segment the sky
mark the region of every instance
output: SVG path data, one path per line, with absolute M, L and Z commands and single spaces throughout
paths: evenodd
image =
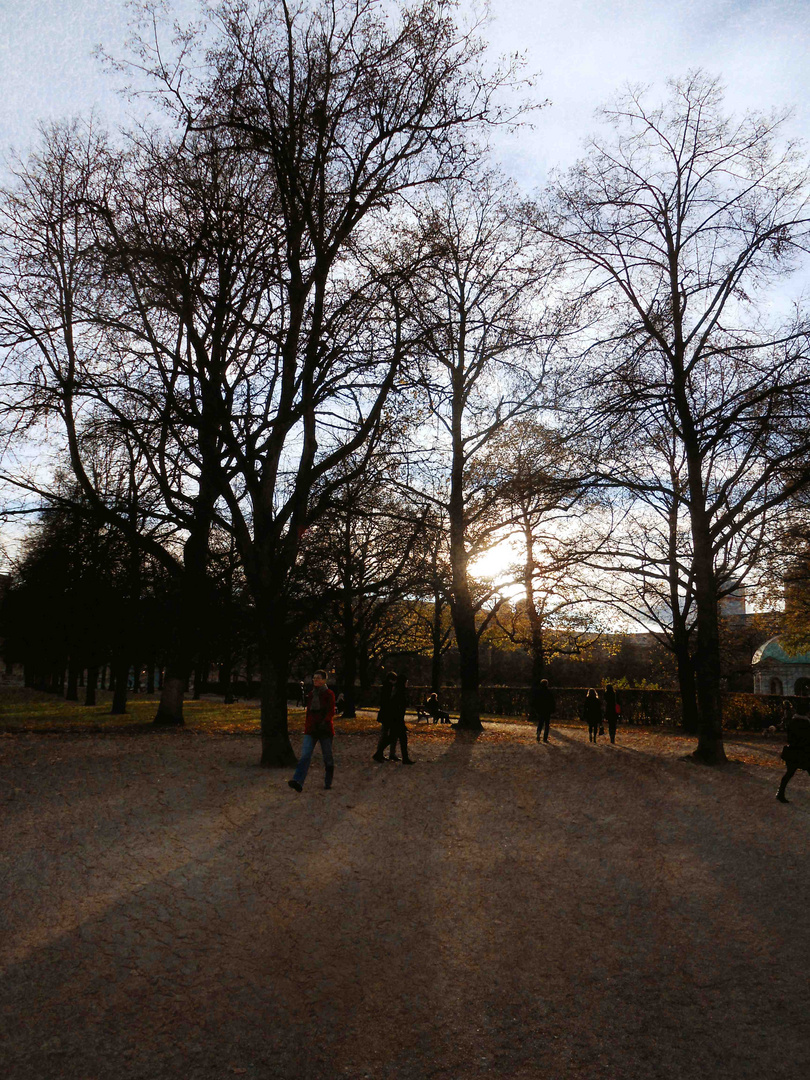
M 506 169 L 529 191 L 540 185 L 550 168 L 568 166 L 580 155 L 583 140 L 594 128 L 594 111 L 628 81 L 663 86 L 663 80 L 699 66 L 721 76 L 726 85 L 728 105 L 734 110 L 794 106 L 792 133 L 810 138 L 810 0 L 496 0 L 487 33 L 494 53 L 526 53 L 527 71 L 540 73 L 534 92 L 552 103 L 537 115 L 534 130 L 498 140 L 497 150 Z M 25 151 L 35 137 L 37 120 L 87 113 L 92 109 L 112 122 L 130 109 L 114 93 L 114 83 L 92 54 L 99 43 L 118 55 L 127 33 L 127 0 L 0 0 L 0 151 Z M 179 0 L 179 9 L 193 10 L 192 0 Z M 471 0 L 462 0 L 461 11 L 470 11 Z
M 663 93 L 665 80 L 699 66 L 721 77 L 727 88 L 727 105 L 732 111 L 793 107 L 789 133 L 810 140 L 810 0 L 494 0 L 491 21 L 486 30 L 493 55 L 525 53 L 527 72 L 538 74 L 533 93 L 551 103 L 536 115 L 533 129 L 498 138 L 494 147 L 503 166 L 528 193 L 539 187 L 551 169 L 570 166 L 582 152 L 583 141 L 596 128 L 595 111 L 627 83 L 649 84 Z M 125 0 L 0 0 L 0 164 L 12 148 L 24 156 L 36 139 L 37 122 L 91 113 L 112 124 L 124 120 L 133 107 L 115 94 L 115 80 L 105 73 L 93 50 L 101 44 L 112 55 L 121 55 L 127 34 L 128 6 Z M 194 0 L 174 0 L 181 15 L 195 10 Z M 461 0 L 460 10 L 470 16 L 473 0 Z

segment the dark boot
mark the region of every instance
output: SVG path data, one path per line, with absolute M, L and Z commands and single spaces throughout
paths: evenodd
M 324 786 L 326 790 L 331 789 L 333 780 L 334 770 L 334 766 L 325 766 L 325 782 Z

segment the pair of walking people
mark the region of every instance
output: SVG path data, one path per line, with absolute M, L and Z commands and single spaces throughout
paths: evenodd
M 405 723 L 407 677 L 402 673 L 389 672 L 383 684 L 378 715 L 378 721 L 383 725 L 373 760 L 380 762 L 401 760 L 396 756 L 396 746 L 399 741 L 402 757 L 403 764 L 413 764 L 413 759 L 408 755 L 407 730 Z M 389 751 L 387 759 L 384 753 L 387 747 Z
M 609 735 L 611 743 L 615 743 L 618 718 L 620 711 L 615 690 L 611 685 L 606 685 L 603 695 L 604 700 L 600 701 L 597 691 L 593 688 L 588 690 L 583 708 L 582 716 L 588 727 L 589 735 L 589 741 L 596 742 L 599 734 L 604 734 L 604 722 L 607 722 Z

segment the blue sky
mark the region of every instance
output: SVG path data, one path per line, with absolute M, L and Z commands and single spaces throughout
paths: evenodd
M 529 70 L 541 72 L 536 92 L 553 103 L 538 116 L 535 129 L 497 145 L 509 171 L 528 189 L 540 182 L 549 167 L 568 164 L 577 156 L 583 137 L 594 127 L 593 111 L 627 81 L 661 84 L 664 78 L 698 65 L 722 76 L 727 85 L 729 105 L 735 109 L 794 105 L 793 133 L 810 136 L 810 0 L 501 0 L 497 0 L 488 34 L 495 52 L 526 51 Z M 97 110 L 102 117 L 114 118 L 129 109 L 114 96 L 113 85 L 91 54 L 98 43 L 116 53 L 126 35 L 127 7 L 124 0 L 0 0 L 0 148 L 24 150 L 33 139 L 37 120 Z M 189 0 L 180 0 L 187 11 L 194 7 Z

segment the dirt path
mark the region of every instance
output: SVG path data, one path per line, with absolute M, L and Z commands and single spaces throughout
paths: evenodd
M 688 747 L 681 740 L 621 730 L 621 745 L 591 747 L 582 730 L 562 729 L 543 747 L 525 726 L 500 726 L 475 742 L 435 728 L 413 734 L 414 768 L 371 763 L 374 731 L 339 738 L 336 788 L 324 793 L 317 759 L 302 796 L 290 791 L 284 774 L 259 770 L 255 738 L 182 735 L 124 737 L 22 736 L 0 739 L 0 898 L 2 902 L 0 1076 L 9 1080 L 226 1080 L 230 1077 L 478 1080 L 483 1077 L 773 1080 L 809 1075 L 808 1009 L 810 781 L 797 774 L 787 808 L 775 802 L 778 746 L 751 742 L 731 749 L 748 763 L 713 772 L 679 759 Z

